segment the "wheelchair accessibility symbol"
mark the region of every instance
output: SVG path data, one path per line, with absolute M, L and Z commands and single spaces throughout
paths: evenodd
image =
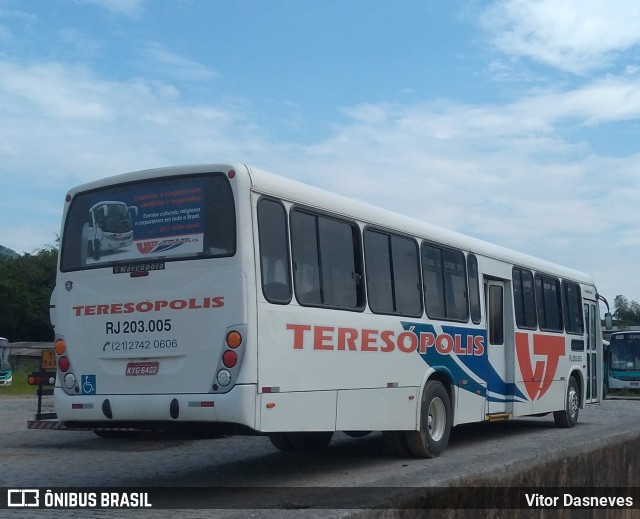
M 82 394 L 89 395 L 96 395 L 96 375 L 81 375 L 81 388 Z

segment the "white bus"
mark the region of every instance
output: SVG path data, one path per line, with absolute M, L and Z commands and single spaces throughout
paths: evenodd
M 451 428 L 460 424 L 552 413 L 558 427 L 574 427 L 581 407 L 601 400 L 602 348 L 597 290 L 590 276 L 242 165 L 217 164 L 166 168 L 136 172 L 93 182 L 71 190 L 66 197 L 57 285 L 51 300 L 58 368 L 54 399 L 58 416 L 66 426 L 92 428 L 102 435 L 119 428 L 180 428 L 193 431 L 234 431 L 267 434 L 277 449 L 310 450 L 326 448 L 336 430 L 355 436 L 382 430 L 384 442 L 392 452 L 433 457 L 445 450 Z M 101 200 L 117 200 L 139 209 L 133 215 L 133 243 L 127 255 L 107 255 L 85 264 L 82 231 L 88 210 Z
M 132 213 L 137 215 L 137 207 L 118 201 L 104 201 L 96 202 L 88 211 L 88 218 L 83 229 L 83 243 L 86 243 L 86 261 L 92 259 L 96 261 L 100 260 L 101 255 L 107 252 L 131 246 L 133 239 L 133 230 Z

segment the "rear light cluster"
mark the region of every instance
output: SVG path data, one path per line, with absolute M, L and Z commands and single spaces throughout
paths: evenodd
M 29 385 L 37 385 L 42 386 L 47 385 L 51 385 L 55 384 L 55 376 L 48 372 L 33 372 L 30 376 L 29 374 L 27 381 Z
M 57 358 L 57 364 L 59 372 L 60 372 L 64 387 L 69 390 L 75 389 L 76 393 L 80 390 L 79 389 L 76 384 L 76 377 L 70 370 L 70 362 L 67 355 L 65 339 L 57 339 L 54 346 L 55 351 Z
M 227 332 L 223 349 L 218 366 L 216 381 L 211 388 L 215 391 L 226 392 L 232 387 L 231 383 L 238 371 L 244 352 L 244 344 L 243 334 L 236 329 Z

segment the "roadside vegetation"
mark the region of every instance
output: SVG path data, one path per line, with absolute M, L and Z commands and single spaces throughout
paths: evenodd
M 49 318 L 49 301 L 55 282 L 58 251 L 56 246 L 49 245 L 33 254 L 26 254 L 16 257 L 0 254 L 0 321 L 0 336 L 8 339 L 10 343 L 23 341 L 44 342 L 53 340 L 54 334 Z

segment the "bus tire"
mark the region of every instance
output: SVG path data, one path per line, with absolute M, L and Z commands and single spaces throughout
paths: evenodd
M 97 261 L 100 257 L 100 248 L 99 241 L 97 240 L 93 240 L 89 239 L 87 245 L 87 256 Z
M 581 397 L 578 384 L 574 376 L 571 376 L 567 387 L 567 393 L 565 401 L 565 409 L 561 411 L 554 411 L 554 420 L 557 427 L 564 428 L 571 428 L 575 426 L 578 420 Z
M 93 250 L 93 259 L 97 261 L 100 259 L 100 242 L 97 240 L 94 241 Z
M 329 445 L 334 433 L 331 431 L 327 432 L 301 432 L 289 433 L 288 436 L 295 451 L 302 452 L 315 452 L 323 450 Z
M 429 380 L 426 385 L 422 397 L 420 419 L 420 428 L 416 431 L 406 431 L 404 434 L 408 448 L 413 456 L 424 458 L 436 457 L 444 451 L 448 443 L 452 424 L 452 415 L 449 395 L 443 384 L 436 380 Z
M 289 452 L 293 451 L 293 445 L 287 433 L 271 433 L 269 436 L 269 440 L 274 447 L 280 451 Z
M 370 434 L 372 432 L 370 431 L 343 431 L 345 435 L 346 435 L 352 438 L 359 438 L 364 437 Z
M 404 433 L 403 431 L 383 431 L 382 436 L 383 443 L 387 452 L 393 456 L 407 457 L 412 455 L 407 444 Z
M 120 430 L 105 430 L 97 429 L 92 432 L 98 436 L 102 438 L 109 439 L 130 439 L 139 437 L 141 433 L 140 431 Z
M 293 445 L 287 433 L 272 433 L 268 435 L 271 444 L 279 450 L 287 452 L 293 451 L 294 449 Z

